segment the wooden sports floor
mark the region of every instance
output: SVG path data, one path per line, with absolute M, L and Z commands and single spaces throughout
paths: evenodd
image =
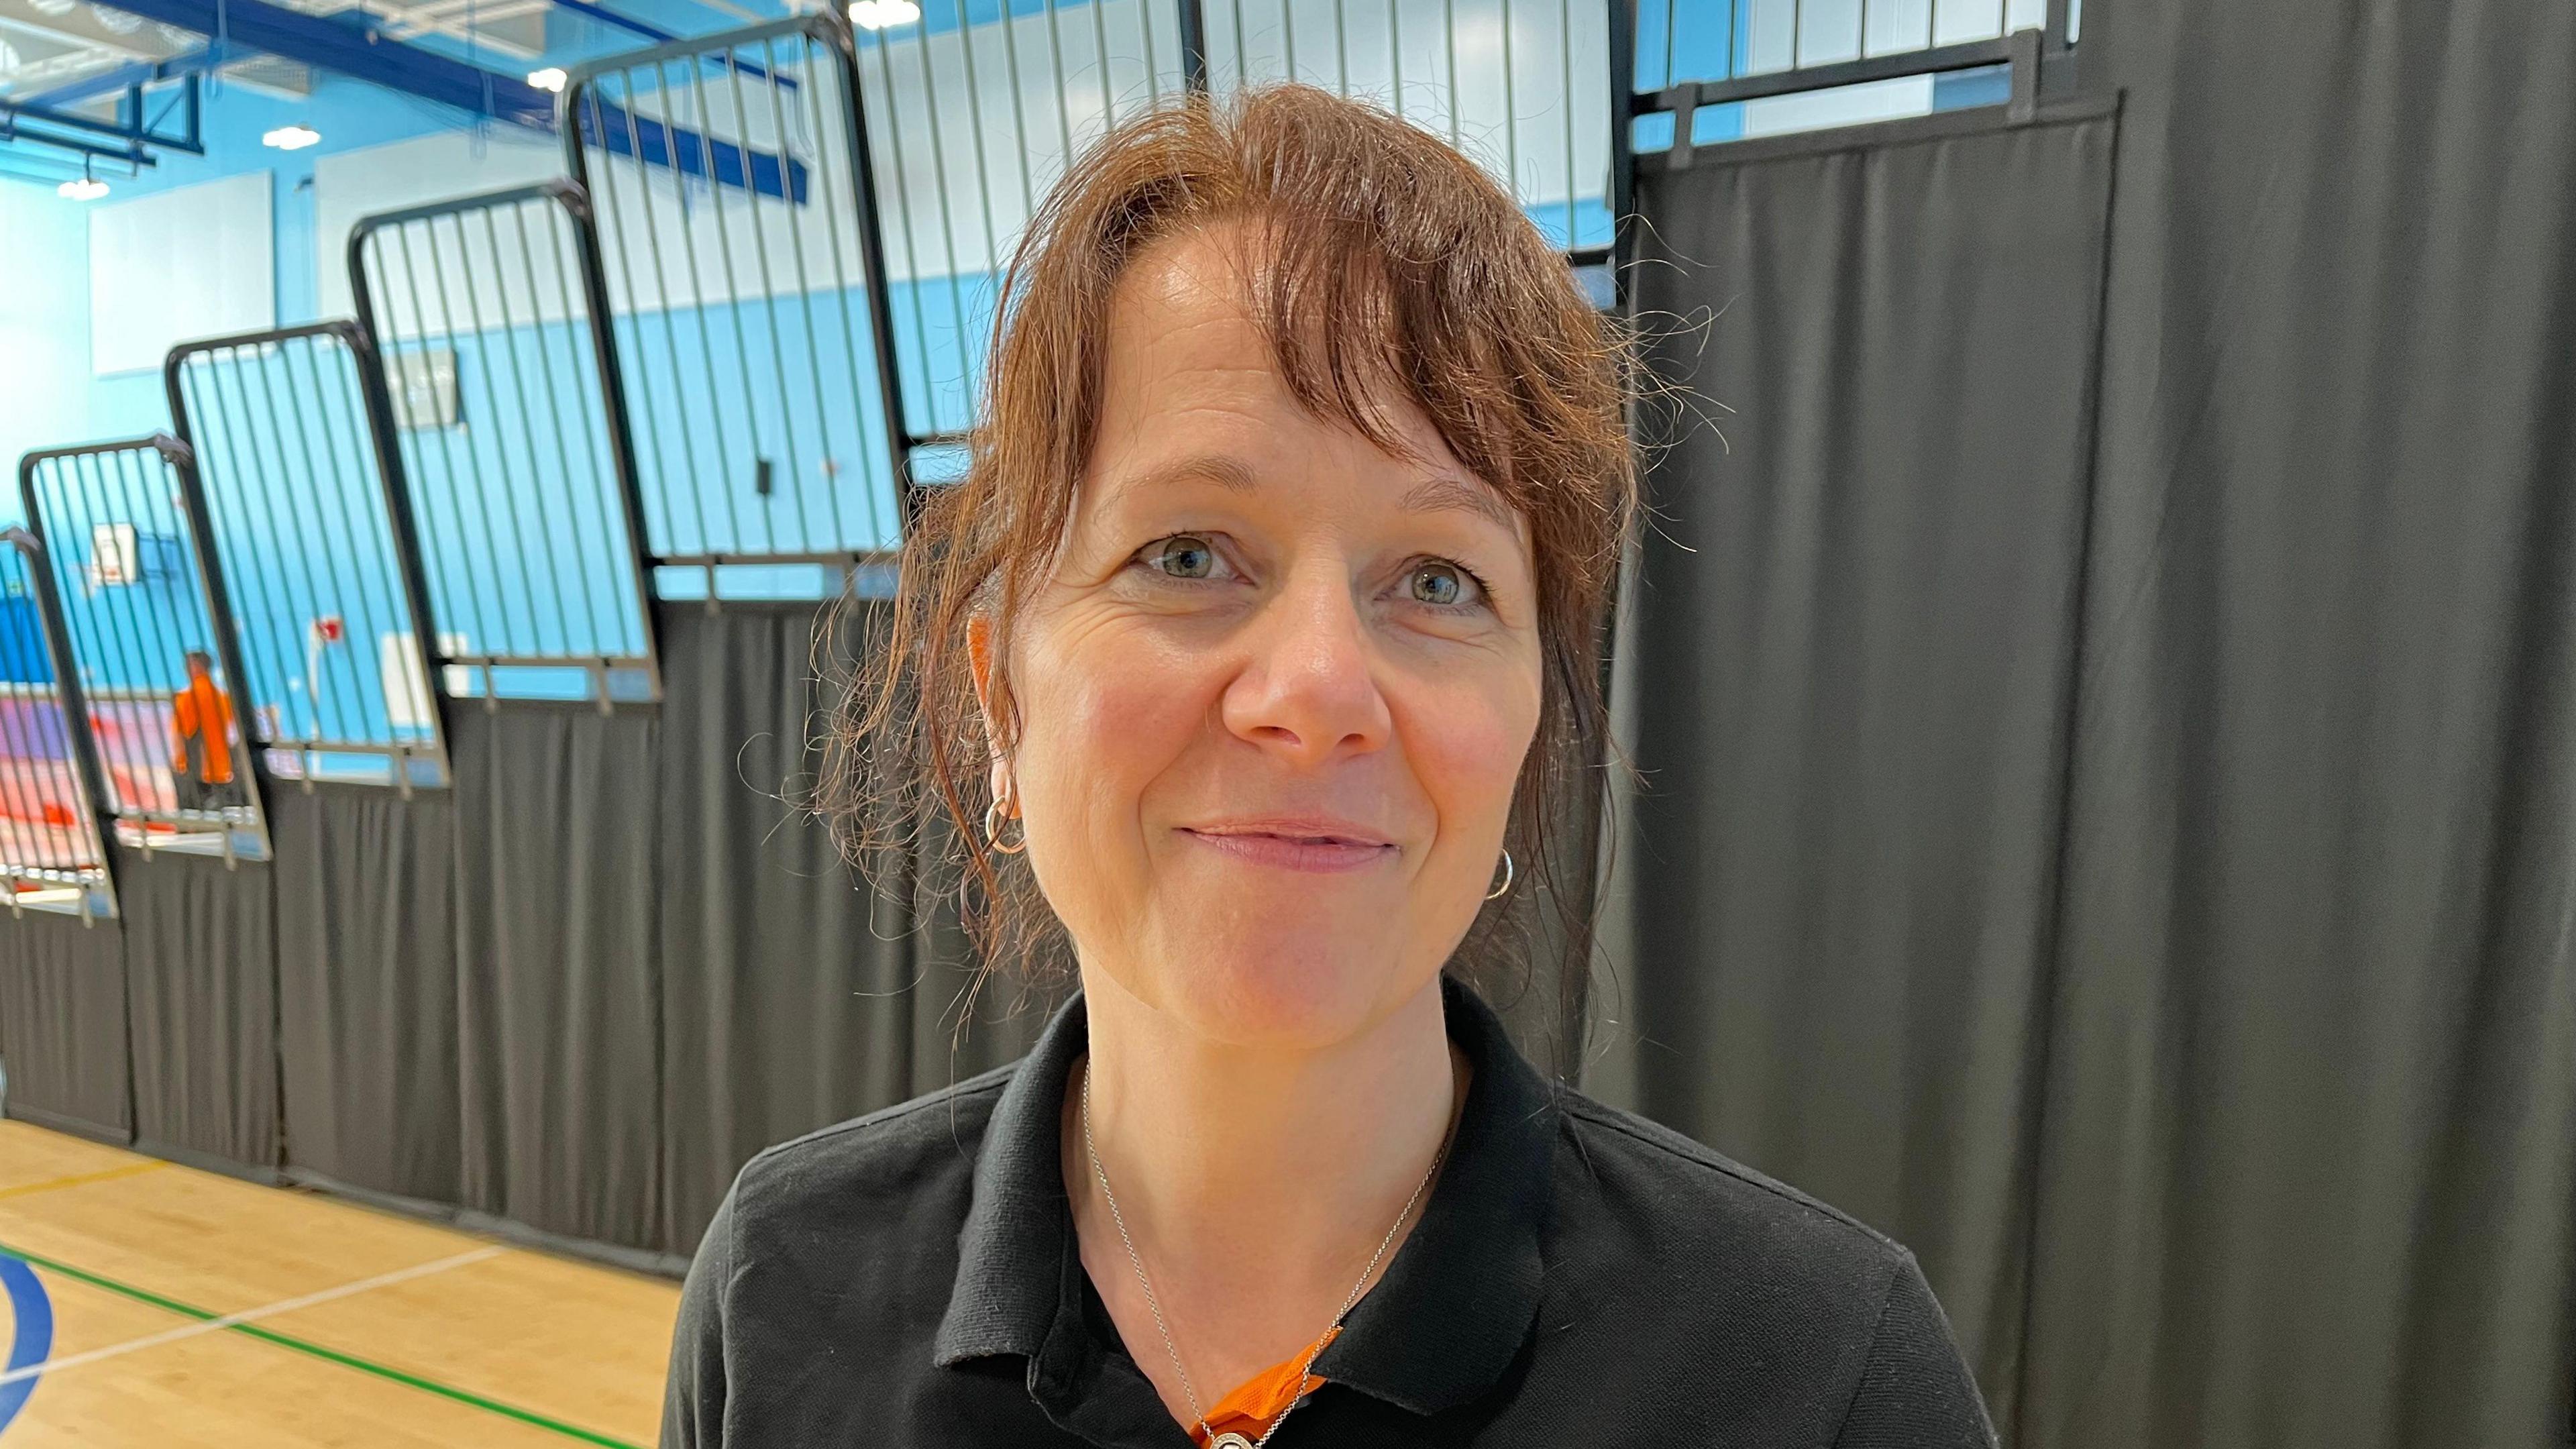
M 0 1449 L 58 1446 L 491 1446 L 652 1445 L 677 1285 L 511 1246 L 312 1193 L 253 1185 L 14 1122 L 0 1121 L 0 1439 Z

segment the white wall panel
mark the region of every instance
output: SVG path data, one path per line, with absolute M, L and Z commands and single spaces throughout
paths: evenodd
M 101 376 L 159 369 L 172 346 L 184 341 L 273 327 L 276 322 L 274 255 L 273 173 L 264 170 L 94 207 L 89 218 L 92 371 Z

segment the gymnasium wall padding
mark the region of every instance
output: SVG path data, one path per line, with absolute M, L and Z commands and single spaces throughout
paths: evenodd
M 129 1140 L 134 1125 L 129 1079 L 124 933 L 113 920 L 85 925 L 77 919 L 28 911 L 16 919 L 0 919 L 0 1062 L 6 1065 L 8 1116 L 119 1143 Z
M 275 924 L 270 865 L 159 851 L 150 856 L 119 846 L 117 876 L 124 919 L 136 1140 L 144 1151 L 260 1177 L 273 1174 L 279 1163 Z
M 288 1167 L 354 1188 L 432 1202 L 454 1202 L 460 1194 L 459 1003 L 454 935 L 455 801 L 448 791 L 419 791 L 409 800 L 378 786 L 280 784 L 268 792 L 276 865 L 281 1084 Z
M 508 704 L 495 711 L 462 701 L 450 706 L 456 798 L 455 852 L 462 1205 L 562 1237 L 633 1247 L 656 1244 L 661 1196 L 657 833 L 660 723 L 657 710 Z
M 1974 115 L 1890 144 L 1865 133 L 1700 155 L 1689 170 L 1644 173 L 1637 306 L 1664 321 L 1653 365 L 1695 394 L 1646 485 L 1661 525 L 1647 533 L 1626 626 L 1640 700 L 1634 750 L 1652 787 L 1637 802 L 1629 850 L 1636 974 L 1614 1040 L 1627 1059 L 1595 1072 L 1643 1110 L 1899 1236 L 1922 1257 L 1985 1384 L 2009 1383 L 2018 1349 L 2048 970 L 2093 400 L 2091 388 L 2116 119 L 2101 108 L 2027 126 Z
M 845 679 L 850 651 L 882 604 L 856 603 L 836 622 L 813 604 L 664 606 L 660 626 L 667 695 L 663 714 L 660 855 L 664 1058 L 662 1123 L 668 1175 L 660 1243 L 672 1252 L 690 1252 L 740 1166 L 761 1148 L 937 1088 L 1022 1054 L 1043 1016 L 979 1020 L 956 1047 L 946 1026 L 967 979 L 963 939 L 914 925 L 903 875 L 870 885 L 844 861 L 830 833 L 808 810 L 829 697 L 820 679 Z

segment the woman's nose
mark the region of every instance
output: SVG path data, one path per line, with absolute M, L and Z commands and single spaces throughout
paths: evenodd
M 1249 651 L 1241 672 L 1228 686 L 1222 705 L 1225 722 L 1233 732 L 1300 765 L 1318 764 L 1345 753 L 1362 753 L 1384 746 L 1392 731 L 1391 715 L 1375 674 L 1376 661 L 1366 622 L 1346 577 L 1337 571 L 1318 571 L 1274 593 L 1244 636 Z

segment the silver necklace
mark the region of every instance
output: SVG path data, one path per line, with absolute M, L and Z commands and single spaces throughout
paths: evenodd
M 1177 1351 L 1148 1276 L 1129 1233 L 1094 1146 L 1090 1110 L 1090 1072 L 1088 1059 L 1084 1062 L 1081 1111 L 1085 1146 L 1093 1172 L 1111 1211 L 1137 1279 L 1144 1292 L 1169 1355 L 1202 1431 L 1209 1437 L 1208 1449 L 1262 1449 L 1303 1399 L 1305 1380 L 1321 1345 L 1309 1351 L 1296 1379 L 1299 1392 L 1256 1441 L 1231 1431 L 1219 1436 L 1209 1423 L 1189 1375 Z M 1449 1144 L 1446 1132 L 1431 1164 L 1328 1327 L 1339 1327 L 1391 1244 L 1394 1237 L 1437 1172 Z

